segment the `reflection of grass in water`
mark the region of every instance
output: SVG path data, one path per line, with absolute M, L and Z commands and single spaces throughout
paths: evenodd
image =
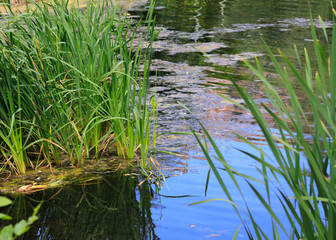
M 139 188 L 138 186 L 142 178 L 139 176 L 127 176 L 116 174 L 112 177 L 104 174 L 102 174 L 95 184 L 80 184 L 69 187 L 65 187 L 60 191 L 57 189 L 51 189 L 44 192 L 36 193 L 31 197 L 17 199 L 12 210 L 13 215 L 20 218 L 30 214 L 36 201 L 43 199 L 45 200 L 41 207 L 39 213 L 39 219 L 34 224 L 31 229 L 25 236 L 28 239 L 156 239 L 150 210 L 152 197 L 152 190 L 149 183 L 145 182 Z
M 0 58 L 1 87 L 0 94 L 1 106 L 0 110 L 1 126 L 0 134 L 1 154 L 1 163 L 17 173 L 24 173 L 28 165 L 35 167 L 42 161 L 46 160 L 50 163 L 61 164 L 61 159 L 69 160 L 74 164 L 83 164 L 85 160 L 101 156 L 112 145 L 116 145 L 119 154 L 127 158 L 133 158 L 137 149 L 140 149 L 144 170 L 149 146 L 149 136 L 155 111 L 155 97 L 147 107 L 147 95 L 148 81 L 151 58 L 151 43 L 156 37 L 152 19 L 153 3 L 149 11 L 146 22 L 135 23 L 135 29 L 131 30 L 132 22 L 113 6 L 111 1 L 96 3 L 88 2 L 85 10 L 69 7 L 66 1 L 55 1 L 50 4 L 45 3 L 35 4 L 35 10 L 30 12 L 17 15 L 7 6 L 8 15 L 4 18 L 8 25 L 1 28 L 1 48 L 3 53 Z M 133 41 L 137 36 L 150 43 L 143 49 L 141 43 L 134 45 Z M 143 32 L 138 33 L 137 29 L 142 23 L 147 26 Z M 140 72 L 140 61 L 144 66 L 144 70 Z
M 316 36 L 314 25 L 312 23 L 312 31 L 314 42 L 315 56 L 318 66 L 318 71 L 314 73 L 310 64 L 310 57 L 305 49 L 304 53 L 305 57 L 302 62 L 298 56 L 297 67 L 292 63 L 280 52 L 286 67 L 281 66 L 267 46 L 267 49 L 275 68 L 288 92 L 289 100 L 284 98 L 266 78 L 259 62 L 256 68 L 246 62 L 251 69 L 262 81 L 265 93 L 271 105 L 261 104 L 276 125 L 278 132 L 276 137 L 255 99 L 243 88 L 236 83 L 233 83 L 246 104 L 246 108 L 238 103 L 234 103 L 247 110 L 253 115 L 262 131 L 271 152 L 239 135 L 238 137 L 258 151 L 258 155 L 240 150 L 260 163 L 258 171 L 260 175 L 259 180 L 247 175 L 242 174 L 230 166 L 207 131 L 202 125 L 205 134 L 216 153 L 216 157 L 223 165 L 231 180 L 243 199 L 247 210 L 243 215 L 241 209 L 236 204 L 227 183 L 219 173 L 210 155 L 207 145 L 202 143 L 199 137 L 195 135 L 209 163 L 228 199 L 219 199 L 229 202 L 233 206 L 240 218 L 249 238 L 266 239 L 279 239 L 284 235 L 289 239 L 336 239 L 336 233 L 334 229 L 336 218 L 336 191 L 335 187 L 336 177 L 335 163 L 336 159 L 336 124 L 336 26 L 333 27 L 331 46 L 328 53 L 324 52 Z M 254 209 L 245 198 L 240 178 L 247 181 L 248 185 L 271 219 L 270 229 L 265 229 L 253 213 Z M 274 206 L 279 200 L 285 217 L 280 219 Z M 299 85 L 306 95 L 306 101 L 302 101 L 294 85 Z M 248 216 L 250 224 L 245 220 L 244 216 Z M 233 237 L 237 239 L 239 228 Z M 327 31 L 323 28 L 327 40 L 328 42 Z M 313 121 L 308 118 L 308 114 L 312 116 Z M 273 160 L 278 166 L 272 165 Z M 274 183 L 276 189 L 271 188 Z M 262 187 L 257 183 L 262 183 Z

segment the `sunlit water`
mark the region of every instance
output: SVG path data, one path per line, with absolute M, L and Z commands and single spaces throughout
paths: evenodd
M 256 170 L 257 163 L 241 153 L 237 149 L 254 152 L 247 145 L 238 141 L 232 132 L 236 132 L 254 141 L 264 144 L 254 120 L 217 95 L 221 93 L 241 101 L 229 80 L 234 79 L 246 87 L 255 98 L 264 101 L 258 82 L 242 62 L 242 58 L 252 61 L 254 57 L 259 57 L 268 75 L 281 87 L 272 71 L 272 66 L 266 56 L 262 39 L 275 51 L 279 47 L 294 60 L 293 44 L 297 45 L 298 49 L 311 48 L 309 9 L 307 1 L 249 0 L 158 0 L 155 12 L 158 27 L 161 31 L 154 45 L 153 76 L 151 80 L 151 91 L 157 93 L 159 106 L 159 131 L 190 131 L 190 126 L 197 132 L 202 131 L 195 118 L 200 120 L 213 136 L 225 157 L 234 168 L 244 173 L 259 177 Z M 158 149 L 172 151 L 183 156 L 158 154 L 157 159 L 161 164 L 167 178 L 160 190 L 145 182 L 141 187 L 137 186 L 143 179 L 139 176 L 123 175 L 119 176 L 101 175 L 101 179 L 84 185 L 69 186 L 61 190 L 56 189 L 17 199 L 22 204 L 17 204 L 13 212 L 19 212 L 18 218 L 28 215 L 32 208 L 41 198 L 45 201 L 39 213 L 40 218 L 25 237 L 29 239 L 231 239 L 240 225 L 241 221 L 230 204 L 224 201 L 215 201 L 191 206 L 187 205 L 199 201 L 214 198 L 226 198 L 223 192 L 212 173 L 207 191 L 205 187 L 209 166 L 192 136 L 165 135 L 159 139 Z M 263 208 L 244 181 L 242 181 L 245 196 L 258 222 L 263 226 L 265 232 L 271 236 L 271 223 Z M 310 4 L 314 18 L 320 15 L 326 20 L 330 19 L 329 0 L 311 0 Z M 147 9 L 147 4 L 130 11 L 132 15 L 143 17 Z M 244 209 L 244 203 L 232 184 L 231 192 L 238 204 Z M 273 207 L 280 218 L 285 216 L 276 202 Z M 248 239 L 242 226 L 238 234 L 238 239 Z M 220 170 L 226 183 L 230 184 L 225 172 Z M 179 102 L 191 109 L 192 115 L 182 107 Z

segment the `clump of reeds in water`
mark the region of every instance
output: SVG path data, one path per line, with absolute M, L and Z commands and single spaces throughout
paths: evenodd
M 321 20 L 322 30 L 329 47 L 326 52 L 321 46 L 316 34 L 314 24 L 311 20 L 314 50 L 317 66 L 312 66 L 308 50 L 304 50 L 304 60 L 300 59 L 297 49 L 297 63 L 292 63 L 280 50 L 279 52 L 285 65 L 281 65 L 267 46 L 267 49 L 275 68 L 288 92 L 288 98 L 284 99 L 266 77 L 260 64 L 257 59 L 257 68 L 253 67 L 250 63 L 246 63 L 258 78 L 262 81 L 269 104 L 258 104 L 249 93 L 235 82 L 233 82 L 247 107 L 234 103 L 250 112 L 256 120 L 269 147 L 264 147 L 252 142 L 241 136 L 239 138 L 257 150 L 257 154 L 252 153 L 241 150 L 245 154 L 260 163 L 258 170 L 260 176 L 258 181 L 255 174 L 251 176 L 240 173 L 238 169 L 233 169 L 225 159 L 214 141 L 204 127 L 202 126 L 209 141 L 216 153 L 217 159 L 222 163 L 234 186 L 239 192 L 245 204 L 245 215 L 241 211 L 233 197 L 231 190 L 224 179 L 215 166 L 206 144 L 202 142 L 196 134 L 195 135 L 209 163 L 227 198 L 226 201 L 231 203 L 239 216 L 250 239 L 280 239 L 285 235 L 287 239 L 336 239 L 335 223 L 336 219 L 336 94 L 336 27 L 334 22 L 332 30 L 332 41 L 328 37 L 328 32 Z M 246 181 L 269 217 L 271 224 L 270 229 L 264 228 L 253 213 L 253 207 L 245 196 L 242 186 Z M 274 209 L 274 203 L 280 202 L 277 206 L 281 206 L 285 217 L 278 216 L 279 209 Z M 271 118 L 276 128 L 272 129 L 269 124 Z M 298 95 L 295 85 L 302 91 Z M 235 239 L 238 235 L 239 228 L 234 236 Z M 313 69 L 318 69 L 314 73 Z M 263 114 L 267 112 L 267 117 Z
M 150 136 L 153 126 L 156 105 L 155 98 L 151 98 L 149 103 L 147 94 L 152 42 L 157 35 L 152 18 L 153 8 L 152 4 L 145 20 L 137 22 L 130 20 L 109 1 L 97 3 L 89 1 L 84 9 L 79 9 L 62 0 L 36 4 L 32 2 L 34 9 L 21 14 L 13 13 L 7 4 L 8 15 L 3 17 L 0 32 L 0 141 L 1 153 L 0 160 L 3 167 L 8 166 L 17 173 L 24 174 L 27 166 L 37 167 L 42 161 L 60 164 L 62 159 L 68 159 L 74 164 L 81 164 L 108 151 L 111 146 L 117 146 L 118 154 L 128 158 L 133 158 L 138 148 L 141 153 L 142 167 L 146 167 Z

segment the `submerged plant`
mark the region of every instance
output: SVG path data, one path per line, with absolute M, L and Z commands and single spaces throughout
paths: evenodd
M 336 222 L 336 163 L 336 41 L 336 27 L 334 22 L 332 30 L 332 39 L 329 43 L 327 32 L 323 26 L 324 35 L 330 47 L 327 51 L 323 50 L 317 37 L 313 21 L 311 21 L 313 41 L 317 65 L 317 70 L 314 74 L 308 50 L 304 50 L 304 62 L 298 57 L 298 63 L 294 64 L 280 51 L 279 52 L 285 65 L 281 65 L 267 46 L 267 51 L 287 91 L 289 99 L 281 97 L 277 90 L 265 76 L 258 59 L 256 68 L 246 61 L 246 64 L 262 82 L 269 104 L 257 103 L 249 93 L 237 83 L 233 82 L 240 95 L 245 102 L 245 106 L 231 100 L 233 103 L 251 113 L 257 122 L 272 154 L 268 154 L 269 150 L 238 135 L 239 139 L 248 144 L 258 151 L 258 155 L 242 150 L 239 150 L 260 163 L 258 171 L 261 178 L 257 180 L 232 168 L 226 160 L 205 128 L 202 126 L 206 136 L 216 153 L 216 159 L 220 161 L 244 200 L 247 213 L 251 225 L 248 224 L 241 211 L 233 200 L 230 189 L 226 185 L 215 166 L 212 158 L 207 147 L 195 133 L 195 135 L 209 163 L 228 199 L 239 215 L 250 239 L 280 239 L 280 231 L 289 239 L 336 239 L 336 232 L 334 226 Z M 240 178 L 245 179 L 253 192 L 271 218 L 272 226 L 272 236 L 268 235 L 252 213 L 253 208 L 245 198 L 241 186 Z M 286 219 L 280 219 L 272 207 L 274 201 L 280 201 Z M 269 124 L 269 118 L 274 123 L 277 134 Z M 271 197 L 273 190 L 278 198 Z M 297 87 L 301 90 L 301 94 L 297 94 Z M 271 183 L 275 184 L 276 189 L 273 189 Z M 263 183 L 263 188 L 256 184 Z
M 30 3 L 34 7 L 26 13 L 15 14 L 7 5 L 8 15 L 3 16 L 3 22 L 0 31 L 0 48 L 2 52 L 0 59 L 0 111 L 1 127 L 0 134 L 1 162 L 3 166 L 8 165 L 18 173 L 24 173 L 28 164 L 34 167 L 39 165 L 42 161 L 59 164 L 64 160 L 69 160 L 74 164 L 83 164 L 85 159 L 97 157 L 107 151 L 109 146 L 116 144 L 119 154 L 127 158 L 133 158 L 136 151 L 140 148 L 142 157 L 147 157 L 142 151 L 148 151 L 148 147 L 141 143 L 147 141 L 154 121 L 147 108 L 155 108 L 155 102 L 148 103 L 148 81 L 152 50 L 151 45 L 157 35 L 152 17 L 154 2 L 152 2 L 146 19 L 136 22 L 125 15 L 108 0 L 100 3 L 89 1 L 84 9 L 79 9 L 75 6 L 70 6 L 69 1 L 57 0 L 48 3 Z

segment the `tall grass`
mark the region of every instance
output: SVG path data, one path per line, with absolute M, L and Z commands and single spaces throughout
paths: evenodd
M 152 2 L 146 19 L 136 22 L 131 20 L 109 1 L 98 2 L 88 1 L 85 8 L 79 9 L 65 1 L 56 0 L 49 3 L 35 4 L 32 10 L 19 14 L 14 14 L 9 4 L 7 7 L 8 15 L 4 17 L 0 33 L 0 48 L 2 52 L 0 59 L 0 97 L 0 117 L 2 126 L 0 131 L 2 156 L 1 163 L 9 165 L 16 173 L 24 173 L 28 163 L 34 167 L 46 160 L 50 163 L 61 164 L 62 160 L 69 160 L 74 164 L 83 164 L 86 159 L 96 157 L 108 152 L 110 145 L 117 145 L 118 154 L 128 158 L 134 158 L 137 149 L 144 151 L 141 142 L 151 131 L 153 115 L 149 114 L 148 108 L 155 108 L 155 102 L 148 103 L 147 91 L 151 58 L 151 46 L 157 34 L 152 17 L 154 2 Z
M 256 102 L 248 92 L 237 83 L 233 82 L 240 95 L 246 104 L 246 110 L 250 112 L 257 122 L 268 145 L 267 149 L 258 145 L 238 135 L 239 138 L 257 150 L 259 154 L 255 154 L 239 150 L 260 163 L 258 170 L 260 177 L 259 181 L 250 176 L 241 174 L 238 170 L 234 170 L 226 160 L 205 128 L 202 126 L 206 136 L 216 153 L 216 158 L 220 161 L 244 200 L 247 211 L 247 217 L 251 224 L 247 224 L 247 220 L 234 201 L 230 189 L 226 184 L 216 168 L 207 146 L 199 137 L 195 135 L 211 167 L 230 202 L 240 217 L 250 239 L 280 239 L 280 231 L 289 239 L 336 239 L 335 225 L 336 221 L 336 171 L 335 167 L 336 153 L 336 29 L 335 22 L 332 29 L 332 40 L 328 39 L 327 31 L 323 26 L 323 33 L 330 47 L 325 51 L 321 46 L 312 20 L 311 25 L 315 53 L 313 57 L 309 56 L 308 51 L 304 48 L 304 60 L 299 58 L 297 63 L 290 62 L 286 56 L 279 51 L 284 64 L 280 64 L 268 47 L 266 47 L 269 55 L 288 93 L 288 98 L 281 97 L 277 90 L 265 76 L 262 67 L 257 59 L 256 68 L 246 61 L 247 65 L 262 82 L 270 105 Z M 268 235 L 263 227 L 253 214 L 253 207 L 245 197 L 241 185 L 242 178 L 246 180 L 251 190 L 269 215 L 272 222 L 272 234 Z M 281 202 L 282 210 L 286 217 L 280 219 L 272 206 L 277 200 Z M 277 135 L 268 124 L 270 118 L 275 125 L 278 132 Z M 311 58 L 316 58 L 317 66 L 311 66 Z M 261 178 L 263 186 L 261 189 L 259 182 Z M 272 192 L 276 193 L 277 199 L 273 197 Z M 275 188 L 271 187 L 271 181 L 275 184 Z M 300 88 L 301 92 L 298 94 L 296 88 Z M 245 108 L 242 104 L 234 103 L 241 107 Z M 313 69 L 317 69 L 315 73 Z

